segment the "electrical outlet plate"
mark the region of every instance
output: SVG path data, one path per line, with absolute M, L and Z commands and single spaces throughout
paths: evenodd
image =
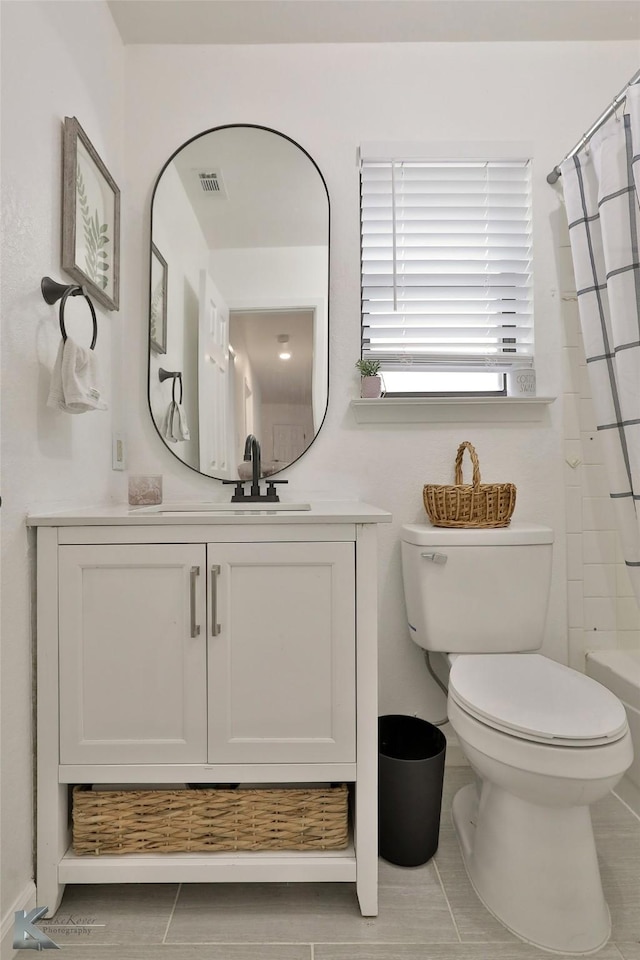
M 112 469 L 116 471 L 124 471 L 126 468 L 126 445 L 124 436 L 119 433 L 114 433 L 112 436 Z

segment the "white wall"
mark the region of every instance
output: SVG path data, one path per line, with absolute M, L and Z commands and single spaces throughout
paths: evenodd
M 311 154 L 325 177 L 331 201 L 331 369 L 329 410 L 322 431 L 308 453 L 286 473 L 295 498 L 312 493 L 361 498 L 393 511 L 394 523 L 380 530 L 380 624 L 381 710 L 408 712 L 434 718 L 443 706 L 437 697 L 426 703 L 427 682 L 419 651 L 409 641 L 405 624 L 398 542 L 400 524 L 422 518 L 421 491 L 424 481 L 448 483 L 458 442 L 467 438 L 477 447 L 485 480 L 512 480 L 518 487 L 517 517 L 550 524 L 556 529 L 555 566 L 545 651 L 567 661 L 566 589 L 560 288 L 555 258 L 558 194 L 544 179 L 637 68 L 637 43 L 601 43 L 435 44 L 127 47 L 127 102 L 128 169 L 133 215 L 126 255 L 132 266 L 128 289 L 133 317 L 145 315 L 144 287 L 135 277 L 147 255 L 149 189 L 164 160 L 188 137 L 216 125 L 245 122 L 265 125 L 291 136 Z M 359 393 L 354 363 L 359 354 L 359 190 L 356 151 L 360 142 L 377 141 L 527 141 L 532 143 L 538 386 L 541 394 L 559 396 L 541 424 L 357 426 L 348 402 Z M 164 473 L 166 494 L 227 498 L 217 483 L 181 472 L 144 420 L 135 429 L 131 465 L 137 472 Z M 145 331 L 131 326 L 128 356 L 133 410 L 144 409 Z
M 190 440 L 176 443 L 176 454 L 182 460 L 197 469 L 200 462 L 198 420 L 198 338 L 200 279 L 201 270 L 207 268 L 209 252 L 202 231 L 174 166 L 170 165 L 164 173 L 154 199 L 154 242 L 168 264 L 167 301 L 167 349 L 165 354 L 151 353 L 150 374 L 150 403 L 156 423 L 161 430 L 172 395 L 173 380 L 158 381 L 159 368 L 183 372 L 183 402 L 190 430 Z M 148 324 L 148 311 L 140 321 Z M 176 384 L 176 396 L 179 401 L 180 391 Z
M 5 932 L 13 917 L 12 910 L 23 908 L 32 876 L 32 773 L 31 580 L 33 545 L 24 526 L 25 514 L 45 508 L 104 502 L 124 496 L 124 475 L 111 472 L 111 431 L 119 422 L 121 316 L 99 308 L 97 350 L 111 410 L 72 416 L 46 408 L 51 370 L 60 338 L 56 308 L 46 305 L 39 290 L 43 275 L 70 283 L 60 269 L 62 124 L 65 116 L 76 116 L 120 187 L 125 188 L 123 160 L 123 48 L 105 3 L 2 2 L 2 25 L 2 460 L 2 725 L 1 916 Z M 69 335 L 83 344 L 90 342 L 91 326 L 85 304 L 75 299 L 64 314 Z M 127 230 L 129 217 L 126 202 L 123 207 L 123 231 Z
M 326 246 L 285 247 L 221 249 L 211 250 L 211 272 L 225 299 L 235 309 L 239 303 L 256 301 L 258 305 L 296 302 L 321 299 L 325 294 L 328 269 Z

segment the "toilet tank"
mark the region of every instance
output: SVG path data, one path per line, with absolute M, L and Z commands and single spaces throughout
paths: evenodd
M 428 650 L 456 653 L 516 652 L 538 649 L 542 643 L 548 603 L 551 569 L 553 530 L 544 526 L 513 521 L 508 527 L 479 529 L 440 528 L 428 524 L 407 524 L 402 527 L 402 564 L 405 599 L 410 636 L 418 645 Z

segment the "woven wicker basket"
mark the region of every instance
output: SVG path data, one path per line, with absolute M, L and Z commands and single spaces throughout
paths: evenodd
M 143 790 L 119 791 L 98 791 L 76 786 L 73 791 L 73 846 L 75 854 L 126 854 L 144 852 L 202 852 L 228 850 L 319 850 L 344 848 L 348 843 L 347 785 L 334 787 L 306 788 Z
M 481 483 L 479 463 L 475 449 L 471 443 L 465 441 L 459 445 L 455 462 L 455 485 L 425 485 L 423 489 L 423 498 L 425 509 L 433 525 L 443 527 L 483 528 L 492 527 L 503 527 L 508 525 L 514 511 L 516 498 L 516 486 L 511 483 L 501 483 L 485 484 Z M 462 461 L 465 449 L 469 452 L 473 467 L 472 484 L 462 484 Z

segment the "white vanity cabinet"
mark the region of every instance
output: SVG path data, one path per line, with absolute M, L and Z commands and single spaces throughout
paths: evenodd
M 390 514 L 364 503 L 319 504 L 303 514 L 147 514 L 116 508 L 28 518 L 37 529 L 37 657 L 38 691 L 37 758 L 37 903 L 55 912 L 66 883 L 150 882 L 325 881 L 354 882 L 363 916 L 377 915 L 377 601 L 376 524 L 390 519 Z M 348 849 L 327 851 L 82 856 L 73 854 L 70 826 L 70 787 L 77 784 L 233 783 L 273 784 L 346 783 L 351 785 L 352 837 Z
M 59 712 L 61 764 L 201 763 L 207 760 L 207 650 L 204 635 L 196 635 L 196 627 L 205 622 L 203 575 L 206 561 L 206 546 L 198 544 L 86 544 L 60 546 L 58 554 L 59 580 Z
M 60 763 L 246 763 L 355 761 L 355 604 L 353 543 L 260 543 L 64 545 L 59 550 Z

